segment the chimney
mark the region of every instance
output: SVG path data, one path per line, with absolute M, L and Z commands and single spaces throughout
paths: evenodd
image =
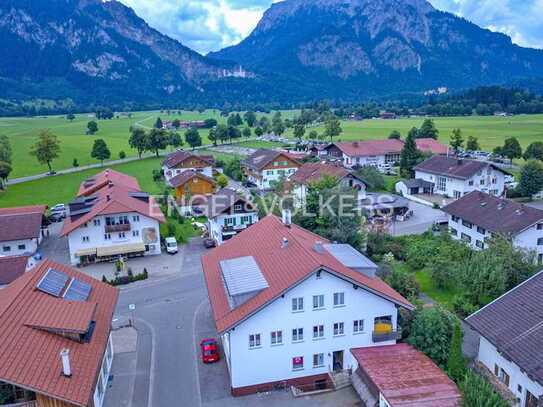
M 282 221 L 285 226 L 290 227 L 292 222 L 292 215 L 291 210 L 287 209 L 283 209 L 282 212 Z
M 62 364 L 62 375 L 66 377 L 71 377 L 71 371 L 70 360 L 69 356 L 70 352 L 69 349 L 63 349 L 60 353 Z
M 288 248 L 289 241 L 288 240 L 286 237 L 283 237 L 282 241 L 282 245 L 281 246 L 283 249 Z
M 324 253 L 323 241 L 316 241 L 314 245 L 314 251 L 318 253 Z

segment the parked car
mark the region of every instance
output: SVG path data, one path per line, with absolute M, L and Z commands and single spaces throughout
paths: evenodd
M 201 339 L 200 345 L 202 357 L 202 363 L 213 363 L 219 361 L 220 357 L 218 350 L 218 345 L 216 340 L 212 338 Z
M 53 223 L 60 222 L 66 217 L 65 213 L 59 212 L 54 212 L 49 216 L 48 220 Z
M 66 205 L 62 203 L 58 204 L 57 204 L 50 208 L 50 211 L 53 212 L 62 212 L 66 211 Z
M 175 254 L 178 253 L 178 246 L 175 237 L 166 237 L 165 240 L 166 249 L 167 253 L 171 254 Z
M 205 238 L 203 242 L 204 243 L 204 247 L 210 249 L 208 248 L 212 248 L 216 247 L 216 243 L 214 239 L 210 238 Z

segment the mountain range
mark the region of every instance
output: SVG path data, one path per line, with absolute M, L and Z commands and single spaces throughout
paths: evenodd
M 326 98 L 347 101 L 445 87 L 453 89 L 492 84 L 506 84 L 543 76 L 543 51 L 516 46 L 507 35 L 489 31 L 452 14 L 437 10 L 425 0 L 287 0 L 271 5 L 251 34 L 237 45 L 203 56 L 153 29 L 130 8 L 115 0 L 3 0 L 0 4 L 0 45 L 3 51 L 0 61 L 0 99 L 70 98 L 78 103 L 141 105 L 199 103 L 219 106 L 226 102 L 281 103 L 300 102 Z

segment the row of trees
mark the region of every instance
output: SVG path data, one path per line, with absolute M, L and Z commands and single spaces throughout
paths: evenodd
M 7 180 L 12 170 L 12 151 L 10 143 L 8 137 L 4 135 L 0 135 L 0 189 L 5 189 L 7 184 Z
M 148 131 L 140 127 L 133 127 L 130 129 L 129 146 L 137 151 L 139 158 L 141 158 L 144 152 L 152 152 L 158 157 L 161 150 L 165 150 L 169 145 L 173 148 L 178 148 L 184 144 L 185 142 L 194 149 L 196 147 L 201 146 L 202 140 L 198 130 L 194 128 L 187 129 L 184 135 L 185 141 L 179 133 L 175 132 L 169 132 L 164 129 L 154 128 Z

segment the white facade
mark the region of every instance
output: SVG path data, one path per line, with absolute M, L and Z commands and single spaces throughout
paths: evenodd
M 38 247 L 42 240 L 41 236 L 38 238 L 34 238 L 21 240 L 7 241 L 0 242 L 0 256 L 11 256 L 32 255 L 36 253 Z
M 508 386 L 512 393 L 520 399 L 520 407 L 525 407 L 527 398 L 529 393 L 537 399 L 543 395 L 543 385 L 532 380 L 515 364 L 501 356 L 495 346 L 491 344 L 488 340 L 481 336 L 479 346 L 478 360 L 492 372 L 497 375 L 504 384 L 509 382 Z
M 247 179 L 248 181 L 257 185 L 258 189 L 263 190 L 272 188 L 272 183 L 279 181 L 282 179 L 286 179 L 292 175 L 297 171 L 298 167 L 287 167 L 289 168 L 273 169 L 265 169 L 261 171 L 257 176 L 251 170 L 247 175 Z
M 216 241 L 218 245 L 222 244 L 225 237 L 228 236 L 232 236 L 245 229 L 259 220 L 257 211 L 251 211 L 253 212 L 235 213 L 227 213 L 219 215 L 213 218 L 208 219 L 208 226 L 209 236 Z
M 395 339 L 375 343 L 372 336 L 375 318 L 388 316 L 394 331 L 396 331 L 397 311 L 395 304 L 361 288 L 354 289 L 353 284 L 324 271 L 319 274 L 315 273 L 244 321 L 234 328 L 222 334 L 221 338 L 230 372 L 232 388 L 236 388 L 260 384 L 328 373 L 334 369 L 334 354 L 337 362 L 336 368 L 347 369 L 357 367 L 357 363 L 350 351 L 350 348 L 395 344 Z M 323 296 L 323 307 L 313 309 L 314 296 Z M 260 335 L 260 346 L 250 346 L 250 335 Z M 281 343 L 272 344 L 272 333 L 281 331 Z M 303 310 L 293 310 L 293 302 L 299 303 L 299 298 L 303 298 Z M 293 330 L 299 335 L 299 329 L 303 329 L 303 339 L 296 342 Z M 303 357 L 303 366 L 293 367 L 293 361 Z M 334 305 L 334 300 L 342 292 L 343 304 Z M 360 332 L 355 332 L 355 321 L 363 321 Z M 318 327 L 314 338 L 314 327 L 322 326 L 322 337 Z M 314 357 L 319 364 L 314 367 Z M 341 332 L 339 323 L 344 327 Z
M 111 368 L 114 356 L 114 350 L 111 335 L 110 335 L 102 362 L 102 364 L 99 372 L 95 390 L 93 397 L 94 407 L 101 407 L 103 404 L 105 393 L 108 385 L 108 381 Z
M 505 188 L 505 174 L 495 169 L 488 164 L 484 169 L 468 179 L 461 179 L 420 171 L 415 171 L 415 178 L 434 183 L 434 193 L 445 196 L 457 199 L 475 190 L 481 191 L 496 196 L 502 196 Z
M 452 215 L 448 215 L 448 219 L 449 230 L 453 239 L 462 240 L 469 244 L 474 249 L 486 249 L 489 245 L 485 242 L 492 237 L 491 232 L 483 228 Z M 512 237 L 513 246 L 527 250 L 536 252 L 539 263 L 543 262 L 543 224 L 535 224 L 522 231 Z
M 94 218 L 85 224 L 77 228 L 68 234 L 68 239 L 71 265 L 76 265 L 80 264 L 80 258 L 77 254 L 81 252 L 103 247 L 110 247 L 141 243 L 145 244 L 145 255 L 161 254 L 159 222 L 155 219 L 143 215 L 136 212 L 129 212 L 110 215 L 99 215 Z M 116 224 L 122 219 L 127 221 L 129 225 L 128 230 L 121 232 L 106 232 L 106 218 L 113 218 Z M 146 241 L 149 237 L 153 237 L 154 239 Z

